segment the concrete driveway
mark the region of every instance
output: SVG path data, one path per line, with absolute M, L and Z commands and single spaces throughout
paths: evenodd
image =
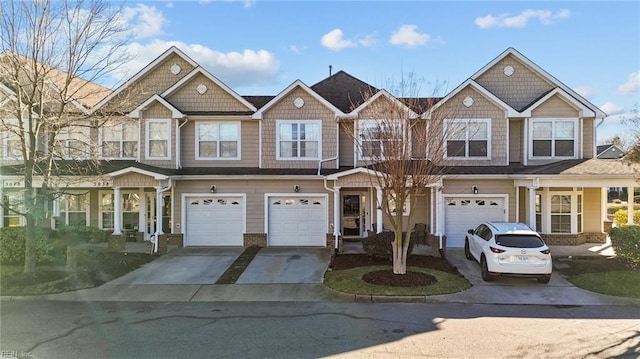
M 613 297 L 584 290 L 576 287 L 556 272 L 553 273 L 551 280 L 548 284 L 539 284 L 535 278 L 507 277 L 500 277 L 491 282 L 482 281 L 479 262 L 465 259 L 463 249 L 447 249 L 447 258 L 473 286 L 464 292 L 447 295 L 433 296 L 432 299 L 470 303 L 503 304 L 529 304 L 552 305 L 606 305 L 627 304 L 631 301 L 626 298 Z
M 168 285 L 188 284 L 201 285 L 213 285 L 245 249 L 238 247 L 190 247 L 175 249 L 158 259 L 124 276 L 108 283 L 115 285 L 134 285 L 145 284 Z M 300 284 L 323 283 L 324 273 L 328 267 L 330 259 L 328 252 L 325 248 L 262 248 L 242 274 L 235 284 Z

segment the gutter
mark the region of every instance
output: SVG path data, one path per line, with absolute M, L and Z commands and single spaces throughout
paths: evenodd
M 336 219 L 338 218 L 339 208 L 339 201 L 335 200 L 340 191 L 327 186 L 327 177 L 325 176 L 323 177 L 324 183 L 324 188 L 328 191 L 334 193 L 334 222 L 333 226 L 334 242 L 334 256 L 337 256 L 339 245 L 338 247 L 339 235 L 339 230 L 337 227 L 337 223 Z
M 181 144 L 181 128 L 187 123 L 189 119 L 187 117 L 184 122 L 182 124 L 178 124 L 176 127 L 176 169 L 178 169 L 182 168 L 181 163 L 181 150 L 180 152 Z
M 162 199 L 162 196 L 158 196 L 158 194 L 163 193 L 171 189 L 172 187 L 172 182 L 170 177 L 168 180 L 168 186 L 156 192 L 156 196 L 161 198 L 156 198 L 157 203 L 156 204 L 156 222 L 159 221 L 157 220 L 162 221 L 162 217 L 161 215 L 159 219 L 157 215 L 157 210 L 158 206 L 161 206 L 161 201 L 157 201 Z M 158 253 L 159 241 L 159 237 L 160 233 L 157 231 L 158 227 L 156 223 L 156 230 L 154 233 L 156 243 L 155 244 L 154 249 L 154 253 Z
M 338 159 L 338 156 L 337 156 L 325 159 L 323 159 L 319 160 L 318 165 L 317 171 L 317 175 L 319 176 L 321 171 L 321 166 L 323 162 L 326 162 L 336 160 Z

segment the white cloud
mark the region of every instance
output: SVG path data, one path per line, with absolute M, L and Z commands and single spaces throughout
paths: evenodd
M 168 22 L 161 11 L 153 6 L 150 7 L 143 4 L 138 4 L 134 7 L 125 7 L 122 16 L 123 20 L 128 24 L 127 27 L 131 28 L 131 32 L 136 39 L 147 38 L 163 34 L 163 30 L 162 27 Z
M 322 36 L 321 40 L 321 44 L 325 47 L 331 50 L 335 51 L 339 51 L 345 48 L 354 47 L 358 45 L 353 41 L 343 39 L 344 35 L 341 29 L 335 29 Z
M 551 24 L 553 20 L 569 18 L 571 15 L 570 11 L 566 9 L 562 9 L 554 13 L 550 10 L 536 10 L 528 9 L 517 15 L 513 16 L 507 13 L 496 16 L 490 14 L 484 17 L 479 17 L 475 19 L 474 23 L 479 27 L 483 29 L 498 27 L 523 28 L 528 24 L 529 20 L 536 19 L 542 24 L 546 25 Z
M 166 5 L 167 8 L 173 8 L 173 6 L 174 6 L 172 2 L 167 2 Z
M 244 0 L 243 3 L 244 8 L 248 8 L 252 7 L 256 4 L 256 0 Z
M 579 87 L 575 87 L 574 90 L 575 91 L 582 96 L 587 99 L 593 96 L 594 93 L 592 88 L 589 86 L 577 86 Z
M 634 93 L 640 91 L 640 71 L 636 72 L 629 74 L 627 82 L 619 86 L 617 90 L 619 94 L 625 94 L 623 95 Z
M 413 47 L 426 44 L 431 40 L 431 36 L 429 34 L 417 32 L 417 25 L 402 25 L 397 31 L 393 33 L 389 41 L 392 45 L 404 45 L 409 47 Z
M 176 46 L 186 54 L 230 87 L 236 87 L 257 84 L 271 83 L 276 80 L 279 72 L 279 63 L 273 54 L 265 50 L 256 50 L 246 49 L 241 52 L 231 52 L 223 53 L 198 44 L 186 44 L 182 42 L 172 41 L 155 40 L 148 44 L 135 43 L 129 46 L 128 51 L 135 56 L 119 74 L 125 80 L 147 65 L 171 46 Z
M 374 35 L 370 34 L 359 40 L 358 41 L 359 44 L 364 47 L 372 47 L 376 45 L 377 41 L 377 40 Z
M 624 111 L 624 107 L 615 104 L 611 102 L 606 102 L 606 103 L 600 106 L 600 107 L 603 111 L 609 115 L 614 115 L 622 113 Z

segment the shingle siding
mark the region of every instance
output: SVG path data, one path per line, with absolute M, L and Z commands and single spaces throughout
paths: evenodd
M 521 62 L 512 55 L 509 55 L 499 61 L 492 67 L 478 77 L 475 81 L 515 109 L 518 110 L 523 108 L 547 92 L 554 88 L 552 84 L 544 79 Z M 510 66 L 515 70 L 511 76 L 505 75 L 504 70 L 506 66 Z
M 191 79 L 178 90 L 166 99 L 183 112 L 203 112 L 208 111 L 231 112 L 245 112 L 250 110 L 248 108 L 226 91 L 202 74 L 198 74 Z M 206 86 L 206 91 L 201 95 L 197 89 L 201 84 Z

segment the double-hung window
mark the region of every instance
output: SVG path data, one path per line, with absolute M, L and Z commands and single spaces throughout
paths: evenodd
M 320 159 L 321 153 L 322 125 L 321 121 L 295 121 L 281 120 L 276 122 L 277 132 L 276 144 L 277 142 L 276 158 L 280 160 L 296 160 L 300 159 L 305 160 L 315 160 Z
M 2 134 L 2 157 L 9 159 L 22 159 L 21 142 L 19 123 L 17 119 L 2 119 L 2 126 L 0 126 L 0 130 Z M 25 134 L 23 137 L 25 140 L 29 137 Z
M 236 122 L 198 122 L 196 125 L 196 146 L 195 151 L 196 155 L 196 159 L 205 160 L 214 159 L 235 160 L 240 159 L 240 123 Z
M 565 158 L 576 158 L 577 130 L 577 121 L 572 119 L 565 120 L 549 119 L 540 120 L 535 119 L 530 121 L 530 131 L 531 135 L 530 146 L 530 158 L 554 158 L 558 157 Z
M 405 157 L 405 151 L 409 151 L 409 146 L 404 146 L 411 141 L 408 133 L 405 133 L 404 121 L 400 120 L 360 120 L 358 123 L 358 136 L 359 146 L 361 150 L 359 154 L 361 159 L 377 159 L 400 158 Z
M 83 126 L 69 126 L 62 129 L 56 136 L 56 142 L 54 148 L 56 157 L 67 159 L 85 159 L 89 157 L 90 153 L 89 147 L 90 135 L 90 131 L 89 127 Z
M 444 127 L 446 142 L 446 158 L 453 159 L 490 159 L 491 150 L 490 135 L 491 131 L 489 119 L 452 119 L 446 121 L 446 126 Z
M 22 226 L 25 224 L 24 217 L 19 214 L 24 212 L 23 199 L 23 194 L 19 191 L 11 192 L 5 190 L 2 195 L 2 206 L 0 206 L 0 211 L 2 211 L 3 221 L 3 227 L 13 227 Z
M 146 121 L 146 159 L 160 159 L 165 160 L 171 158 L 170 144 L 171 138 L 171 120 L 167 119 L 151 119 Z
M 88 195 L 85 193 L 65 193 L 58 199 L 59 211 L 56 222 L 56 227 L 62 225 L 83 226 L 87 226 L 89 215 L 89 210 Z
M 121 123 L 123 124 L 107 125 L 101 127 L 101 149 L 103 158 L 134 159 L 137 157 L 138 151 L 138 145 L 139 131 L 137 123 Z

